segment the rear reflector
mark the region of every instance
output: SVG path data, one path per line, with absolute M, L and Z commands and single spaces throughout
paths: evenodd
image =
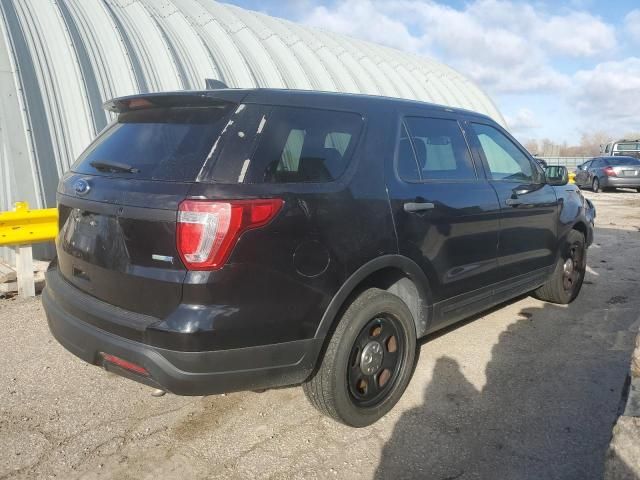
M 108 354 L 101 352 L 104 361 L 140 375 L 147 376 L 149 375 L 149 372 L 143 367 L 110 354 Z
M 186 200 L 181 203 L 179 208 L 177 226 L 177 243 L 178 251 L 185 266 L 190 270 L 213 270 L 221 268 L 229 256 L 241 234 L 247 230 L 264 226 L 270 222 L 277 214 L 284 203 L 282 199 L 256 199 L 250 200 L 216 201 L 198 200 Z

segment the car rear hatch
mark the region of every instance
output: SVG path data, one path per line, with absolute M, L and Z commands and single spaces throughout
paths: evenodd
M 64 279 L 93 297 L 128 311 L 163 318 L 177 307 L 181 299 L 183 282 L 187 271 L 178 254 L 176 243 L 176 224 L 179 205 L 184 200 L 237 104 L 208 94 L 176 94 L 168 95 L 130 97 L 113 101 L 105 106 L 117 113 L 117 119 L 96 138 L 60 182 L 58 199 L 60 228 L 57 244 L 59 270 Z

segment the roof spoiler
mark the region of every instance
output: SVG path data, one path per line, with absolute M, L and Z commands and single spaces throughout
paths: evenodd
M 115 98 L 108 101 L 103 104 L 104 109 L 115 113 L 119 113 L 148 108 L 191 107 L 222 106 L 231 103 L 233 104 L 238 103 L 246 96 L 246 92 L 236 91 L 232 89 L 225 89 L 221 90 L 189 91 L 144 94 L 127 96 Z

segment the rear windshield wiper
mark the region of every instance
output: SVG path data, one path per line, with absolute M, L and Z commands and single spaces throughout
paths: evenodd
M 113 173 L 121 172 L 126 173 L 136 173 L 140 172 L 140 170 L 129 165 L 124 163 L 108 161 L 93 161 L 89 163 L 91 166 L 100 171 L 108 172 Z

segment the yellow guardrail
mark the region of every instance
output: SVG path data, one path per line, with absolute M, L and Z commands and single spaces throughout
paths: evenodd
M 16 202 L 14 211 L 0 212 L 0 246 L 12 246 L 15 252 L 16 260 L 17 290 L 19 296 L 30 297 L 35 296 L 36 291 L 31 244 L 54 240 L 58 230 L 58 213 L 56 208 L 30 210 L 27 202 Z
M 56 208 L 30 210 L 27 202 L 16 202 L 14 211 L 0 212 L 0 246 L 17 245 L 23 245 L 54 240 L 57 234 L 58 228 L 58 213 Z

